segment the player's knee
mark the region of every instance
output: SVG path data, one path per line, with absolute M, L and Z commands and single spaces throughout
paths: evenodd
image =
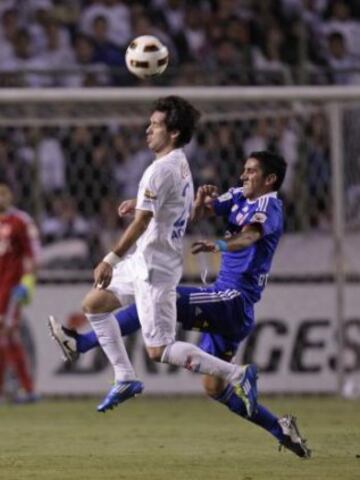
M 85 314 L 92 314 L 105 313 L 114 310 L 116 307 L 116 305 L 111 305 L 107 298 L 106 292 L 95 291 L 91 290 L 85 297 L 82 303 L 82 309 Z
M 220 395 L 224 390 L 226 386 L 226 384 L 224 380 L 217 377 L 209 376 L 210 375 L 205 375 L 202 380 L 204 390 L 206 394 L 207 395 L 211 397 L 216 397 Z
M 99 313 L 99 306 L 100 308 L 99 302 L 92 298 L 92 297 L 89 293 L 83 300 L 82 305 L 82 309 L 85 314 L 88 314 Z

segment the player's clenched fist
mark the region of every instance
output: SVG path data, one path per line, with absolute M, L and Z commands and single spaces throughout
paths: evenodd
M 112 277 L 112 272 L 113 268 L 112 267 L 109 263 L 105 262 L 100 262 L 94 271 L 94 283 L 95 287 L 102 289 L 104 289 L 110 284 Z
M 212 185 L 203 185 L 198 188 L 196 196 L 196 201 L 200 203 L 202 202 L 206 202 L 207 197 L 213 198 L 217 198 L 219 194 L 218 189 L 216 186 Z

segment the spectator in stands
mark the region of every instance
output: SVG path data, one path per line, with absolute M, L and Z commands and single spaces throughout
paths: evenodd
M 64 192 L 55 194 L 52 199 L 50 215 L 43 219 L 41 223 L 41 229 L 44 241 L 48 243 L 70 238 L 77 238 L 86 239 L 87 235 L 89 234 L 90 228 L 88 221 L 78 212 L 75 200 L 68 194 Z
M 314 228 L 330 228 L 331 215 L 330 194 L 330 163 L 329 140 L 327 135 L 328 129 L 325 118 L 320 114 L 315 114 L 312 118 L 306 134 L 308 139 L 307 146 L 306 173 L 305 184 L 307 188 L 307 202 L 306 209 L 309 213 L 309 218 L 310 226 Z
M 44 258 L 43 262 L 47 267 L 60 268 L 73 268 L 90 267 L 93 258 L 94 240 L 90 224 L 78 210 L 74 200 L 67 192 L 59 192 L 52 197 L 49 214 L 44 217 L 40 223 L 40 229 L 42 234 L 43 242 L 47 247 L 44 251 Z
M 360 56 L 351 55 L 348 51 L 346 44 L 346 41 L 342 33 L 338 32 L 329 33 L 328 40 L 328 46 L 327 57 L 328 65 L 330 68 L 330 74 L 331 82 L 335 84 L 360 84 Z
M 104 0 L 102 1 L 96 0 L 87 3 L 91 3 L 82 11 L 80 19 L 80 30 L 86 34 L 91 35 L 94 19 L 100 16 L 107 19 L 109 26 L 109 40 L 114 44 L 120 47 L 125 47 L 132 36 L 131 31 L 130 12 L 128 7 L 124 1 L 120 0 Z
M 74 52 L 71 46 L 71 44 L 64 40 L 63 31 L 56 20 L 50 19 L 44 27 L 45 43 L 45 47 L 43 52 L 38 56 L 48 68 L 54 70 L 47 75 L 51 86 L 67 86 L 66 77 L 64 74 L 69 65 L 74 64 Z
M 8 131 L 3 131 L 0 136 L 0 175 L 4 175 L 8 180 L 14 194 L 19 199 L 17 203 L 20 208 L 26 208 L 30 211 L 33 206 L 34 194 L 32 187 L 33 183 L 33 150 L 20 144 L 19 140 L 15 138 L 14 134 Z M 17 131 L 17 136 L 20 137 L 21 133 Z
M 270 131 L 269 122 L 267 118 L 260 118 L 259 120 L 251 122 L 250 129 L 250 133 L 244 141 L 243 144 L 244 154 L 246 158 L 248 157 L 251 152 L 256 151 L 263 150 L 267 150 L 269 146 L 270 140 Z
M 129 8 L 126 1 L 122 0 L 105 0 L 105 4 L 107 8 L 108 14 L 110 21 L 109 36 L 111 41 L 120 47 L 125 47 L 130 40 L 132 35 L 131 28 L 130 13 Z
M 32 38 L 28 30 L 22 28 L 17 31 L 12 42 L 12 47 L 13 51 L 11 56 L 10 56 L 0 64 L 0 69 L 7 73 L 6 74 L 10 82 L 15 86 L 42 87 L 49 86 L 49 80 L 47 76 L 41 73 L 36 73 L 36 70 L 40 70 L 44 73 L 48 67 L 41 58 L 33 54 Z M 26 73 L 27 69 L 30 72 Z
M 284 35 L 279 27 L 274 24 L 266 33 L 262 48 L 261 49 L 257 48 L 254 49 L 254 67 L 260 71 L 256 73 L 256 83 L 260 85 L 265 84 L 276 84 L 280 85 L 292 83 L 291 73 L 288 67 L 283 60 L 282 55 L 282 47 L 285 41 Z
M 164 5 L 160 5 L 160 8 L 163 13 L 168 29 L 168 31 L 172 32 L 172 35 L 176 35 L 180 34 L 183 30 L 185 26 L 185 4 L 184 0 L 168 0 Z
M 184 24 L 184 35 L 187 45 L 187 49 L 189 53 L 189 57 L 194 61 L 206 64 L 206 60 L 209 55 L 209 46 L 207 41 L 204 15 L 200 7 L 195 5 L 192 5 L 186 9 Z
M 348 51 L 350 55 L 358 55 L 359 51 L 360 37 L 360 24 L 359 20 L 351 17 L 351 2 L 340 0 L 335 0 L 330 3 L 330 9 L 331 11 L 329 20 L 323 22 L 323 33 L 326 38 L 330 33 L 338 32 L 342 34 L 346 44 Z
M 248 85 L 251 81 L 252 77 L 253 57 L 251 50 L 247 50 L 239 51 L 232 42 L 225 38 L 223 38 L 214 48 L 213 67 L 214 83 L 220 85 Z
M 84 200 L 83 184 L 87 177 L 87 168 L 91 163 L 91 159 L 93 144 L 93 139 L 90 129 L 85 126 L 77 126 L 69 131 L 63 141 L 63 149 L 65 153 L 65 162 L 66 182 L 67 188 L 71 196 L 75 198 L 77 205 Z
M 74 44 L 74 50 L 75 56 L 73 65 L 69 65 L 78 71 L 77 72 L 66 76 L 66 85 L 71 87 L 90 86 L 103 86 L 109 84 L 109 73 L 106 65 L 100 63 L 96 63 L 95 56 L 94 45 L 91 39 L 87 36 L 83 34 L 78 34 L 75 39 Z
M 42 192 L 47 195 L 49 195 L 56 191 L 60 191 L 65 189 L 65 156 L 58 138 L 58 133 L 55 129 L 49 128 L 44 128 L 40 133 L 36 148 L 36 156 L 39 167 L 39 174 Z
M 4 64 L 12 57 L 13 51 L 13 45 L 17 32 L 19 28 L 19 18 L 16 9 L 9 8 L 5 10 L 1 13 L 0 36 L 0 42 L 1 46 L 0 53 L 0 66 Z
M 104 16 L 96 16 L 93 21 L 91 33 L 91 37 L 93 41 L 94 49 L 94 55 L 93 59 L 95 63 L 104 64 L 112 68 L 111 75 L 112 79 L 111 83 L 115 85 L 121 83 L 121 77 L 119 69 L 125 67 L 125 50 L 116 45 L 110 41 L 108 19 Z

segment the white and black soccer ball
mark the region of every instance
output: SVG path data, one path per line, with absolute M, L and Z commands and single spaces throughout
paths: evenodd
M 167 47 L 157 38 L 151 35 L 144 35 L 138 37 L 131 41 L 126 51 L 125 58 L 128 70 L 136 76 L 143 79 L 162 74 L 167 67 L 169 60 L 169 55 Z

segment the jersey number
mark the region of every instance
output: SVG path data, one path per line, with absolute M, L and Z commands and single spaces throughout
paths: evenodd
M 192 205 L 190 204 L 189 208 L 185 207 L 178 219 L 174 222 L 173 226 L 174 228 L 172 232 L 172 236 L 171 237 L 172 239 L 177 238 L 177 239 L 183 237 L 185 233 L 187 221 L 188 216 L 191 214 Z M 188 182 L 184 187 L 182 192 L 182 196 L 184 197 L 186 196 L 186 192 L 190 185 Z M 188 212 L 188 215 L 185 214 Z

